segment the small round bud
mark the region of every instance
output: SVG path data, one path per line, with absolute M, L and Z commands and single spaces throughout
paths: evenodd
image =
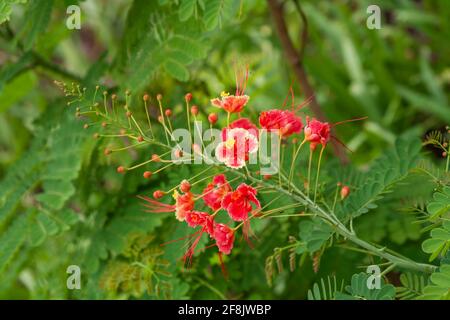
M 148 179 L 152 176 L 152 172 L 150 171 L 146 171 L 143 173 L 143 177 L 146 179 Z
M 128 97 L 131 93 L 130 90 L 126 90 L 125 93 Z
M 119 166 L 118 168 L 117 166 L 117 171 L 118 173 L 123 174 L 125 172 L 125 168 L 123 166 Z
M 199 111 L 197 106 L 192 106 L 191 108 L 191 112 L 194 116 L 198 115 L 198 113 Z
M 210 113 L 208 116 L 208 121 L 213 125 L 217 122 L 218 118 L 217 114 L 215 113 Z
M 447 155 L 447 152 L 444 152 L 442 153 L 442 157 L 445 157 L 443 158 L 447 157 L 448 153 Z
M 192 99 L 192 94 L 191 93 L 187 93 L 185 96 L 185 100 L 188 102 L 190 102 Z
M 94 133 L 93 136 L 94 139 L 98 139 L 99 137 L 99 133 Z
M 132 115 L 132 112 L 131 111 L 127 111 L 126 114 L 126 115 L 129 119 Z
M 163 197 L 164 196 L 164 192 L 160 190 L 158 190 L 153 193 L 153 197 L 156 199 L 159 199 Z
M 263 178 L 265 180 L 269 180 L 271 177 L 271 175 L 264 175 Z
M 120 135 L 125 135 L 127 133 L 125 129 L 123 128 L 119 130 Z
M 99 103 L 97 101 L 94 105 L 94 107 L 98 107 L 99 105 Z
M 162 94 L 157 94 L 156 98 L 157 98 L 158 101 L 161 101 L 162 99 Z
M 84 124 L 83 128 L 86 129 L 90 128 L 89 127 L 89 125 L 88 124 Z
M 165 114 L 167 117 L 171 117 L 172 113 L 172 110 L 171 109 L 167 109 L 165 110 Z
M 103 95 L 107 95 L 107 91 L 103 91 Z
M 106 122 L 102 122 L 101 126 L 104 128 L 108 125 L 107 124 Z
M 163 121 L 163 117 L 162 116 L 158 116 L 158 121 L 162 123 Z
M 104 155 L 108 156 L 109 155 L 111 154 L 111 150 L 109 149 L 105 149 L 104 151 Z
M 137 141 L 139 142 L 143 142 L 144 140 L 145 139 L 141 136 L 138 136 Z
M 180 184 L 180 190 L 185 193 L 189 192 L 191 188 L 191 187 L 190 183 L 186 180 L 183 180 Z
M 350 188 L 347 186 L 343 186 L 340 192 L 341 198 L 341 199 L 345 199 L 350 193 Z
M 117 95 L 116 94 L 112 94 L 111 98 L 114 100 L 118 99 L 117 98 Z
M 148 101 L 150 97 L 149 96 L 148 94 L 144 94 L 143 99 L 144 101 Z
M 96 88 L 97 91 L 100 87 L 99 85 L 96 85 L 95 89 Z
M 152 161 L 156 162 L 160 162 L 161 159 L 160 158 L 157 154 L 152 154 L 151 159 Z
M 447 148 L 448 147 L 448 143 L 446 142 L 444 142 L 443 145 L 444 148 Z

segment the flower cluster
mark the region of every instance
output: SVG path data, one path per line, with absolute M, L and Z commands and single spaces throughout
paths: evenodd
M 189 258 L 193 255 L 195 248 L 200 238 L 204 233 L 208 234 L 211 239 L 214 240 L 219 252 L 228 255 L 233 248 L 235 236 L 235 232 L 239 229 L 240 225 L 234 228 L 226 224 L 216 222 L 215 219 L 218 213 L 222 210 L 226 211 L 231 221 L 248 223 L 253 211 L 261 207 L 259 200 L 257 198 L 257 189 L 243 182 L 237 186 L 235 190 L 231 187 L 224 174 L 220 174 L 213 177 L 212 181 L 207 185 L 199 195 L 195 195 L 190 191 L 191 187 L 187 180 L 183 180 L 179 186 L 180 191 L 175 190 L 173 196 L 175 200 L 175 204 L 166 204 L 154 199 L 143 196 L 139 197 L 147 202 L 145 204 L 149 212 L 157 213 L 166 212 L 174 212 L 177 220 L 186 222 L 189 227 L 195 228 L 199 228 L 197 237 L 186 253 L 184 258 Z M 195 210 L 196 200 L 203 199 L 203 203 L 207 208 L 211 209 L 212 213 Z

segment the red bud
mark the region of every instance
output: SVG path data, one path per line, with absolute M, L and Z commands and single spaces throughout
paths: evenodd
M 153 197 L 156 199 L 159 199 L 163 197 L 164 196 L 164 192 L 160 190 L 158 190 L 153 193 Z
M 180 190 L 185 193 L 189 192 L 191 188 L 191 187 L 190 183 L 186 180 L 183 180 L 180 184 Z
M 165 115 L 168 117 L 169 117 L 173 114 L 172 113 L 171 109 L 166 109 L 165 111 Z
M 350 188 L 347 186 L 343 186 L 340 193 L 341 195 L 341 199 L 345 199 L 350 193 Z
M 191 112 L 193 115 L 197 115 L 199 111 L 198 112 L 198 107 L 196 106 L 192 106 L 191 108 Z
M 217 122 L 218 118 L 217 114 L 216 113 L 212 113 L 208 115 L 208 121 L 213 125 Z
M 125 172 L 125 168 L 123 166 L 119 166 L 117 169 L 117 172 L 121 174 Z
M 192 94 L 191 93 L 187 93 L 185 96 L 185 100 L 188 102 L 190 102 L 192 99 Z
M 152 176 L 152 172 L 148 171 L 146 171 L 143 173 L 143 177 L 146 179 L 148 179 Z

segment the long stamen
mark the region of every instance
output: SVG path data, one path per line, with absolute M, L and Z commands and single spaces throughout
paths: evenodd
M 356 118 L 345 120 L 332 124 L 332 126 L 335 126 L 340 125 L 346 123 L 359 121 L 364 120 L 369 118 L 366 116 L 364 117 Z

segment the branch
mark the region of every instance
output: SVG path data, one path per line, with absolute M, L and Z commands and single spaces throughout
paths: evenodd
M 301 44 L 299 52 L 295 48 L 293 43 L 289 36 L 283 13 L 283 4 L 277 0 L 268 0 L 270 11 L 273 18 L 278 35 L 288 61 L 292 67 L 295 74 L 299 82 L 307 97 L 312 97 L 310 105 L 312 111 L 317 118 L 321 121 L 326 121 L 326 118 L 316 98 L 312 87 L 305 72 L 303 64 L 303 55 L 307 40 L 308 30 L 307 20 L 305 15 L 299 4 L 295 1 L 296 8 L 299 12 L 303 22 L 304 27 L 301 37 Z M 342 163 L 348 163 L 349 160 L 342 145 L 332 140 L 333 151 L 336 156 L 340 159 Z M 335 136 L 335 132 L 331 133 Z

